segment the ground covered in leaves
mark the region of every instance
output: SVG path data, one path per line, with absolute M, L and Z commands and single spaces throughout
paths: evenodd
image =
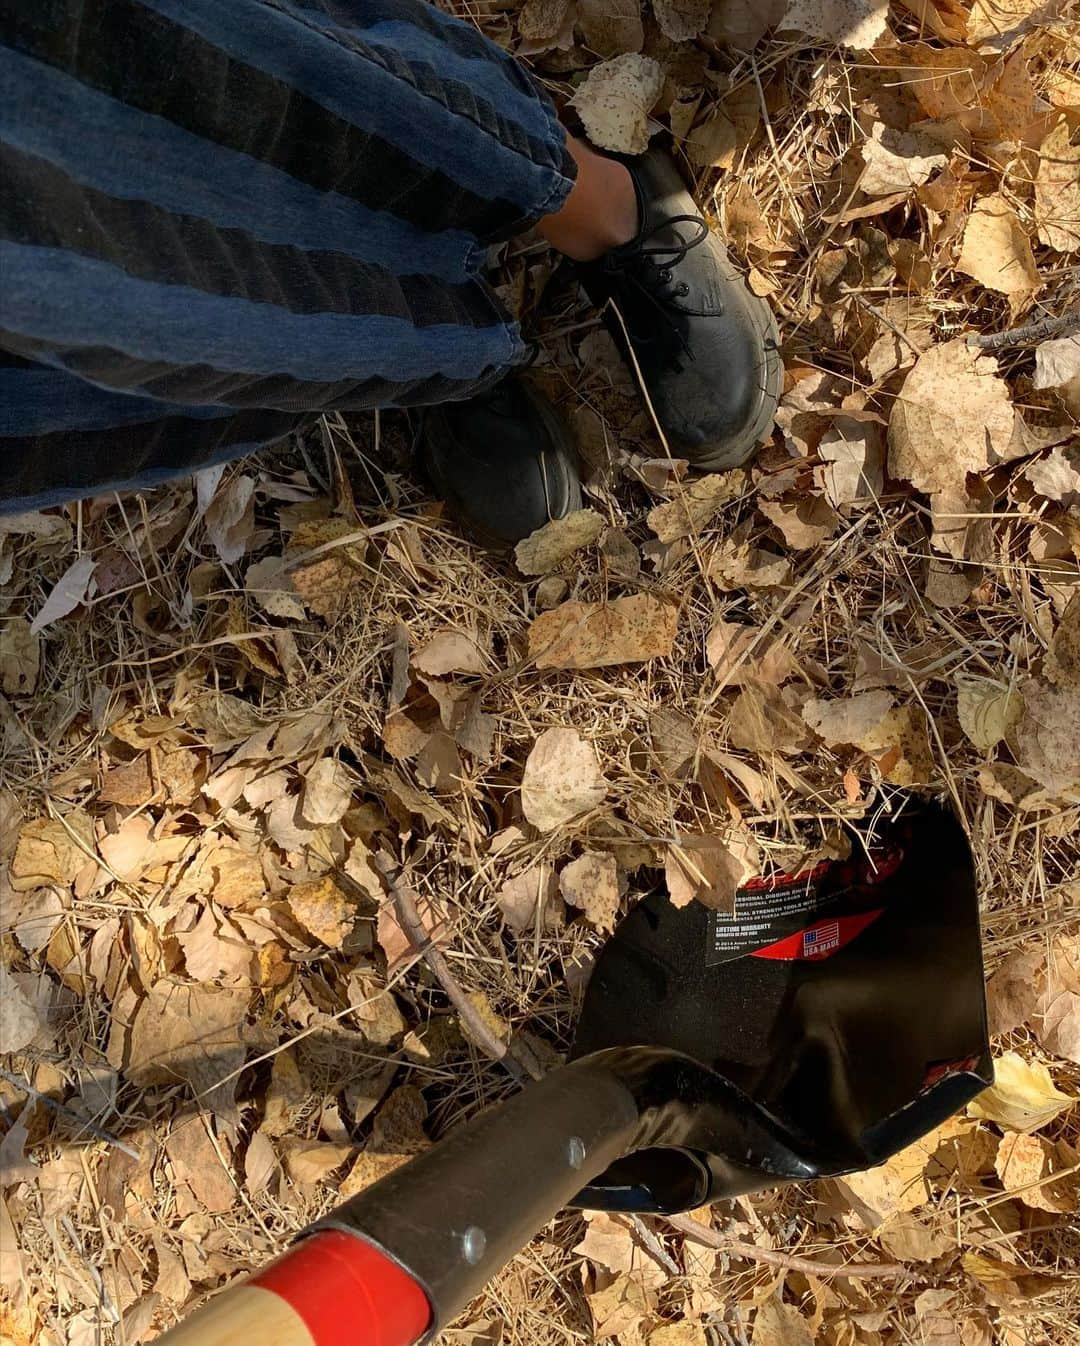
M 472 548 L 404 470 L 409 431 L 400 418 L 330 419 L 302 444 L 168 487 L 0 522 L 3 609 L 0 828 L 0 1340 L 23 1346 L 136 1346 L 283 1244 L 293 1231 L 565 1054 L 593 949 L 636 896 L 665 884 L 673 901 L 724 905 L 745 876 L 836 852 L 842 820 L 863 826 L 871 801 L 916 786 L 952 801 L 974 841 L 981 886 L 998 1084 L 963 1115 L 874 1173 L 720 1205 L 677 1222 L 563 1215 L 517 1258 L 446 1337 L 462 1346 L 608 1340 L 621 1346 L 1030 1345 L 1075 1341 L 1080 1307 L 1080 951 L 1077 920 L 1080 801 L 1080 338 L 1078 331 L 1080 44 L 1074 4 L 1019 0 L 527 0 L 524 5 L 479 2 L 458 11 L 533 66 L 599 145 L 627 151 L 667 136 L 756 291 L 775 304 L 785 345 L 786 393 L 773 438 L 751 469 L 696 481 L 668 456 L 609 338 L 541 241 L 519 238 L 494 260 L 501 295 L 541 343 L 534 375 L 563 408 L 587 466 L 588 510 L 498 558 Z M 460 990 L 456 1005 L 409 944 L 388 880 L 405 885 Z

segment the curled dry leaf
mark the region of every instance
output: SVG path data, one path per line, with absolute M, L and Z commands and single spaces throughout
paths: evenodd
M 1041 282 L 1029 241 L 1014 210 L 1001 195 L 995 194 L 979 201 L 968 218 L 956 267 L 989 289 L 1008 295 L 1024 295 L 1038 288 Z
M 454 673 L 473 674 L 484 674 L 487 670 L 487 659 L 474 638 L 467 633 L 453 628 L 445 628 L 438 632 L 420 649 L 412 657 L 413 667 L 419 672 L 438 677 Z
M 668 846 L 665 856 L 665 879 L 670 900 L 675 907 L 685 907 L 695 899 L 711 910 L 732 914 L 735 909 L 735 896 L 738 888 L 759 871 L 760 855 L 757 845 L 749 834 L 732 833 L 726 837 L 681 835 Z
M 780 30 L 794 30 L 827 42 L 863 51 L 868 50 L 886 33 L 889 5 L 887 0 L 792 0 L 779 23 Z
M 680 538 L 697 534 L 708 525 L 724 505 L 738 498 L 746 490 L 747 482 L 745 474 L 736 472 L 709 475 L 695 479 L 687 485 L 678 487 L 672 499 L 650 510 L 646 522 L 662 543 L 672 543 Z
M 518 569 L 525 575 L 544 575 L 554 570 L 572 555 L 598 539 L 605 526 L 603 518 L 593 509 L 582 509 L 552 520 L 517 544 L 514 555 Z
M 247 551 L 254 534 L 254 501 L 255 479 L 245 474 L 237 474 L 217 491 L 204 516 L 207 534 L 222 562 L 227 565 L 235 563 Z
M 871 136 L 862 147 L 862 156 L 866 166 L 859 180 L 859 189 L 869 196 L 884 196 L 914 188 L 928 181 L 932 174 L 947 164 L 948 156 L 941 151 L 940 144 L 928 136 L 909 131 L 903 133 L 876 121 L 872 127 Z
M 19 1052 L 29 1045 L 39 1033 L 43 1025 L 36 1006 L 27 996 L 4 964 L 0 962 L 0 1055 Z
M 663 73 L 660 64 L 651 58 L 634 53 L 626 53 L 593 67 L 571 100 L 592 143 L 601 148 L 624 154 L 641 154 L 647 149 L 649 141 L 649 113 L 660 94 L 663 84 Z
M 709 565 L 709 576 L 719 586 L 727 589 L 783 587 L 790 583 L 792 572 L 791 563 L 788 558 L 752 545 L 750 541 L 751 529 L 748 525 L 740 525 L 716 548 Z
M 1011 1131 L 1030 1133 L 1041 1129 L 1073 1104 L 1075 1100 L 1057 1089 L 1046 1066 L 1038 1062 L 1027 1062 L 1018 1052 L 1010 1051 L 995 1061 L 995 1084 L 980 1094 L 967 1106 L 970 1116 L 994 1122 Z
M 620 899 L 618 865 L 613 855 L 596 852 L 586 852 L 563 868 L 559 876 L 559 889 L 564 900 L 567 904 L 583 911 L 589 921 L 600 930 L 613 930 Z
M 568 824 L 571 819 L 600 805 L 606 794 L 606 785 L 594 748 L 572 728 L 552 728 L 541 734 L 532 748 L 524 768 L 521 787 L 522 806 L 526 819 L 544 833 Z
M 649 594 L 636 594 L 619 598 L 605 604 L 570 601 L 538 616 L 530 626 L 528 634 L 529 654 L 538 669 L 597 668 L 669 656 L 676 636 L 679 608 L 674 602 Z
M 1080 1063 L 1080 993 L 1074 990 L 1066 990 L 1056 994 L 1049 994 L 1044 1004 L 1041 1022 L 1037 1030 L 1040 1042 L 1047 1052 L 1075 1063 Z

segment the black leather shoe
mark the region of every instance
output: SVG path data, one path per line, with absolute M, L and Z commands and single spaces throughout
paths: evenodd
M 612 300 L 621 313 L 645 388 L 673 452 L 700 469 L 712 471 L 732 468 L 746 461 L 770 432 L 782 388 L 783 372 L 776 322 L 766 302 L 753 296 L 732 264 L 720 239 L 711 232 L 670 159 L 655 149 L 638 158 L 621 158 L 634 180 L 642 226 L 636 238 L 581 267 L 584 287 L 598 308 Z M 609 305 L 603 315 L 615 339 L 626 354 L 623 327 Z
M 571 435 L 553 405 L 520 377 L 511 375 L 491 389 L 464 402 L 443 404 L 425 410 L 420 431 L 421 459 L 435 490 L 461 522 L 485 545 L 502 548 L 517 542 L 543 525 L 582 507 L 580 482 Z

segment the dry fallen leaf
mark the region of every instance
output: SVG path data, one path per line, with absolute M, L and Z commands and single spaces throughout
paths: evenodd
M 355 922 L 356 912 L 344 894 L 330 876 L 295 884 L 288 890 L 288 903 L 296 920 L 318 940 L 329 948 L 339 948 Z
M 1042 1019 L 1037 1031 L 1040 1043 L 1048 1053 L 1080 1064 L 1080 994 L 1068 989 L 1058 994 L 1049 996 L 1042 1012 Z
M 774 1294 L 761 1303 L 757 1309 L 751 1340 L 751 1346 L 814 1346 L 815 1337 L 809 1324 L 796 1307 L 783 1301 L 779 1294 Z
M 1070 252 L 1080 248 L 1080 145 L 1071 145 L 1071 122 L 1063 117 L 1044 139 L 1041 148 L 1035 187 L 1035 201 L 1039 241 L 1060 252 Z
M 803 718 L 812 730 L 829 746 L 844 744 L 858 744 L 877 728 L 893 707 L 894 699 L 886 690 L 865 691 L 849 698 L 836 700 L 812 699 L 805 702 L 802 709 Z
M 230 479 L 215 495 L 203 516 L 208 536 L 223 563 L 229 565 L 235 563 L 247 551 L 254 534 L 254 502 L 255 478 L 239 473 Z
M 1069 1213 L 1077 1210 L 1080 1203 L 1080 1173 L 1067 1171 L 1076 1168 L 1080 1158 L 1066 1143 L 1055 1144 L 1035 1135 L 1008 1132 L 1001 1140 L 995 1162 L 995 1168 L 1005 1190 L 1016 1194 L 1026 1206 L 1051 1213 Z
M 969 1139 L 975 1129 L 970 1121 L 954 1118 L 890 1157 L 884 1164 L 862 1172 L 848 1174 L 837 1180 L 837 1187 L 868 1229 L 876 1229 L 899 1214 L 914 1211 L 930 1200 L 931 1190 L 928 1173 L 942 1147 L 960 1144 Z
M 504 883 L 496 894 L 496 902 L 508 925 L 519 935 L 534 929 L 539 914 L 545 925 L 558 925 L 560 916 L 555 875 L 551 866 L 541 863 L 530 868 Z
M 995 971 L 988 981 L 986 990 L 989 1030 L 994 1035 L 1009 1033 L 1029 1020 L 1035 1015 L 1046 989 L 1047 959 L 1045 947 L 1040 945 L 1032 948 L 1021 948 L 1008 957 Z
M 665 880 L 670 900 L 675 907 L 684 907 L 696 899 L 709 909 L 730 913 L 734 912 L 735 894 L 738 888 L 759 871 L 760 857 L 758 847 L 750 835 L 731 832 L 727 837 L 681 835 L 668 846 L 665 855 Z
M 849 417 L 835 417 L 818 444 L 818 453 L 823 463 L 815 472 L 831 504 L 837 508 L 859 502 L 866 504 L 877 500 L 884 491 L 884 464 L 885 452 L 881 425 L 871 421 L 856 421 Z
M 688 484 L 679 486 L 672 499 L 653 508 L 647 516 L 648 525 L 662 543 L 670 543 L 687 536 L 695 536 L 707 526 L 724 505 L 738 498 L 746 488 L 745 474 L 730 472 L 696 478 Z
M 633 594 L 603 604 L 571 601 L 538 616 L 528 630 L 529 654 L 538 669 L 597 668 L 669 656 L 676 636 L 679 609 L 677 604 L 650 594 Z
M 918 489 L 932 495 L 941 492 L 964 492 L 968 473 L 979 473 L 1010 459 L 1015 416 L 1005 381 L 1000 377 L 996 359 L 969 349 L 963 338 L 936 345 L 920 357 L 908 375 L 894 403 L 888 430 L 890 475 L 908 480 Z
M 638 1279 L 624 1273 L 619 1275 L 607 1288 L 586 1296 L 593 1321 L 593 1339 L 598 1341 L 624 1333 L 634 1328 L 647 1313 L 649 1305 L 647 1293 Z
M 1067 1283 L 1063 1278 L 1039 1272 L 1028 1272 L 1020 1265 L 972 1252 L 965 1252 L 961 1260 L 962 1268 L 980 1284 L 989 1302 L 1014 1314 L 1018 1305 L 1063 1288 Z
M 64 886 L 71 884 L 86 865 L 93 850 L 93 825 L 88 817 L 80 811 L 74 811 L 63 818 L 41 818 L 25 823 L 19 832 L 14 855 L 10 867 L 10 886 L 16 891 L 24 891 L 52 884 Z
M 796 499 L 783 498 L 759 503 L 759 509 L 781 533 L 787 546 L 794 550 L 807 550 L 818 546 L 834 534 L 839 522 L 839 517 L 829 502 L 821 496 L 805 494 Z
M 940 143 L 925 135 L 909 131 L 903 133 L 876 121 L 872 126 L 871 137 L 862 146 L 862 156 L 866 166 L 859 180 L 859 189 L 869 196 L 884 196 L 914 188 L 928 181 L 932 174 L 947 164 L 948 156 L 941 151 Z
M 986 288 L 1008 295 L 1024 295 L 1038 288 L 1041 282 L 1030 244 L 1017 215 L 1002 195 L 996 194 L 979 200 L 965 224 L 960 254 L 956 264 L 957 269 L 972 277 Z
M 929 742 L 929 721 L 925 710 L 918 703 L 895 707 L 855 745 L 874 759 L 883 777 L 894 784 L 908 786 L 932 783 L 936 775 L 936 766 Z
M 888 15 L 888 0 L 792 0 L 778 25 L 781 30 L 794 30 L 825 41 L 857 50 L 869 50 L 886 31 Z
M 18 697 L 30 695 L 34 690 L 40 670 L 40 639 L 25 618 L 16 616 L 8 619 L 0 634 L 0 688 L 7 696 Z
M 1060 796 L 1080 786 L 1080 688 L 1073 686 L 1056 687 L 1036 678 L 1027 678 L 1016 688 L 1024 706 L 1015 731 L 1017 765 L 1053 796 Z
M 1023 703 L 1015 690 L 987 680 L 965 679 L 957 683 L 957 709 L 960 726 L 971 742 L 983 752 L 989 751 L 1008 736 L 1015 727 L 1023 712 Z
M 728 740 L 733 747 L 761 755 L 801 750 L 809 741 L 809 734 L 802 718 L 788 703 L 780 689 L 775 684 L 747 680 L 731 709 L 728 721 Z
M 578 0 L 578 23 L 587 46 L 602 57 L 614 57 L 627 53 L 640 52 L 644 39 L 640 0 Z
M 1033 387 L 1037 390 L 1061 387 L 1080 376 L 1080 333 L 1053 339 L 1041 343 L 1035 350 L 1036 361 Z
M 997 1123 L 1008 1130 L 1027 1133 L 1039 1130 L 1072 1105 L 1075 1100 L 1057 1089 L 1046 1066 L 1038 1062 L 1027 1062 L 1018 1052 L 1010 1051 L 995 1061 L 995 1084 L 980 1094 L 968 1105 L 968 1115 Z
M 564 900 L 567 904 L 583 911 L 590 922 L 601 930 L 613 930 L 620 899 L 618 866 L 614 856 L 604 853 L 586 852 L 563 868 L 559 876 L 559 889 Z
M 41 1030 L 42 1024 L 37 1008 L 25 994 L 4 964 L 0 962 L 0 1055 L 19 1052 L 31 1043 Z
M 570 101 L 580 118 L 590 141 L 601 149 L 632 155 L 645 153 L 649 142 L 649 113 L 660 94 L 663 84 L 662 68 L 656 60 L 634 53 L 625 53 L 593 67 Z
M 287 1144 L 284 1155 L 286 1172 L 292 1181 L 301 1184 L 315 1184 L 326 1180 L 349 1159 L 356 1154 L 356 1146 L 313 1140 L 294 1140 Z
M 605 527 L 604 519 L 593 509 L 581 509 L 557 519 L 553 519 L 517 544 L 514 553 L 518 569 L 525 575 L 544 575 L 554 570 L 572 555 L 595 542 Z
M 652 0 L 652 6 L 658 25 L 665 36 L 675 42 L 683 42 L 697 37 L 703 30 L 708 22 L 713 0 Z
M 1049 500 L 1072 506 L 1080 499 L 1080 454 L 1056 446 L 1045 458 L 1033 461 L 1024 471 L 1024 475 L 1038 493 Z
M 453 628 L 445 628 L 438 632 L 420 649 L 412 657 L 412 665 L 419 672 L 436 677 L 441 677 L 452 673 L 481 674 L 487 672 L 487 659 L 474 638 L 467 633 Z
M 574 817 L 597 807 L 603 802 L 607 788 L 594 748 L 572 728 L 551 728 L 538 737 L 526 761 L 522 777 L 521 794 L 523 811 L 527 820 L 544 833 L 567 824 Z
M 86 600 L 90 594 L 96 563 L 91 555 L 81 555 L 70 565 L 54 586 L 29 627 L 32 634 L 37 634 L 59 619 L 67 615 Z
M 894 1257 L 903 1261 L 931 1261 L 955 1247 L 955 1241 L 950 1232 L 943 1232 L 909 1212 L 899 1212 L 876 1231 L 876 1236 L 886 1250 Z

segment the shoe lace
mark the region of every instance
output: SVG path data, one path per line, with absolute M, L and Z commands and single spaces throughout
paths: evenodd
M 698 215 L 680 214 L 658 221 L 652 228 L 631 242 L 604 255 L 602 266 L 607 277 L 624 279 L 656 306 L 665 310 L 674 307 L 674 301 L 689 295 L 689 285 L 674 280 L 673 269 L 683 261 L 691 250 L 705 242 L 709 235 L 708 225 Z M 677 242 L 651 243 L 658 234 L 684 224 L 691 225 L 690 238 L 683 239 L 676 231 Z

